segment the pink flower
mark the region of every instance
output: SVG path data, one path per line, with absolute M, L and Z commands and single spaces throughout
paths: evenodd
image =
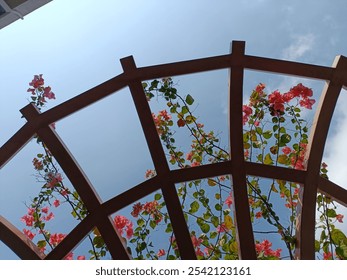
M 191 161 L 193 156 L 193 152 L 189 152 L 186 156 L 186 159 L 190 161 Z
M 216 230 L 217 230 L 218 233 L 227 232 L 228 230 L 225 225 L 224 223 L 223 223 L 219 225 Z
M 54 206 L 57 207 L 60 205 L 60 201 L 56 199 L 53 203 Z
M 191 164 L 191 168 L 192 167 L 200 166 L 201 165 L 200 162 L 195 161 Z
M 307 98 L 312 96 L 313 94 L 313 93 L 312 89 L 308 88 L 301 84 L 303 83 L 299 83 L 299 84 L 295 86 L 290 89 L 290 93 L 295 97 L 297 97 L 301 96 L 303 98 Z
M 192 243 L 194 247 L 195 248 L 199 246 L 201 245 L 199 244 L 201 244 L 203 240 L 200 238 L 198 238 L 194 235 L 191 236 Z
M 337 221 L 341 223 L 343 223 L 343 221 L 344 215 L 340 214 L 337 214 L 336 217 Z
M 51 87 L 48 86 L 44 88 L 44 91 L 43 96 L 49 99 L 55 99 L 55 94 L 51 91 Z
M 302 107 L 304 107 L 308 109 L 312 109 L 312 105 L 316 102 L 315 101 L 314 99 L 305 98 L 299 101 L 299 105 Z
M 252 113 L 253 112 L 251 107 L 247 106 L 248 105 L 243 105 L 243 125 L 244 125 L 248 122 L 249 118 L 249 117 Z
M 37 234 L 32 233 L 30 230 L 24 229 L 23 228 L 23 232 L 31 241 L 35 236 Z
M 29 227 L 33 226 L 34 221 L 34 217 L 31 215 L 26 215 L 22 217 L 21 220 L 22 221 L 27 225 L 25 226 L 31 226 Z
M 131 238 L 133 234 L 133 225 L 131 221 L 125 217 L 120 215 L 117 215 L 114 219 L 114 223 L 116 228 L 120 235 L 122 235 L 124 230 L 126 231 L 126 234 L 127 238 Z
M 43 208 L 42 207 L 41 211 L 46 214 L 48 213 L 49 209 L 49 207 L 47 206 Z
M 166 110 L 161 110 L 163 111 L 160 111 L 158 115 L 162 117 L 165 121 L 169 121 L 171 119 L 171 115 L 168 114 Z
M 133 233 L 133 229 L 132 224 L 129 224 L 127 227 L 126 232 L 126 236 L 128 239 L 132 237 L 134 232 Z
M 62 182 L 62 177 L 60 173 L 51 174 L 53 173 L 49 174 L 48 175 L 48 187 L 52 188 L 58 185 Z
M 252 114 L 253 111 L 251 107 L 247 105 L 243 105 L 243 113 L 248 116 Z
M 271 108 L 276 111 L 279 112 L 284 112 L 284 105 L 283 103 L 285 102 L 282 95 L 279 91 L 276 90 L 268 96 L 268 100 Z
M 272 244 L 270 241 L 266 240 L 265 240 L 260 243 L 255 244 L 256 250 L 257 253 L 259 254 L 264 253 L 262 254 L 266 257 L 273 256 L 277 258 L 280 258 L 280 256 L 282 249 L 272 250 L 271 248 Z
M 86 257 L 84 256 L 79 256 L 78 255 L 77 260 L 86 260 Z
M 282 152 L 286 155 L 290 154 L 291 152 L 291 148 L 286 146 L 287 147 L 282 148 Z
M 44 79 L 42 78 L 42 74 L 38 75 L 34 75 L 34 80 L 33 78 L 32 82 L 29 83 L 29 85 L 35 87 L 33 88 L 37 88 L 43 85 L 44 83 Z
M 65 256 L 64 260 L 73 260 L 73 252 L 71 252 L 66 256 Z
M 54 218 L 54 214 L 51 212 L 46 216 L 42 218 L 46 221 L 49 221 L 53 219 Z
M 53 246 L 57 246 L 66 236 L 66 234 L 58 233 L 60 234 L 56 233 L 55 234 L 51 234 L 50 237 L 49 241 Z
M 157 257 L 160 257 L 165 255 L 165 250 L 164 249 L 160 249 L 157 254 Z
M 224 202 L 228 207 L 229 208 L 230 208 L 233 202 L 232 196 L 231 192 Z

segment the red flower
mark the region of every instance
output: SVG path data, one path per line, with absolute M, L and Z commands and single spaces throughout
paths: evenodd
M 255 214 L 256 219 L 258 219 L 262 217 L 262 212 L 260 211 Z
M 164 249 L 160 249 L 157 254 L 157 257 L 160 257 L 165 255 L 165 250 Z
M 141 203 L 137 203 L 133 205 L 133 212 L 132 210 L 131 215 L 135 218 L 137 218 L 139 214 L 143 208 L 142 209 L 142 205 Z
M 324 260 L 331 260 L 333 256 L 331 252 L 326 252 L 328 253 L 324 252 L 323 255 Z
M 180 118 L 177 122 L 178 127 L 184 127 L 185 125 L 185 120 L 181 119 Z
M 301 100 L 300 99 L 299 103 L 301 107 L 304 107 L 308 109 L 312 109 L 312 105 L 316 102 L 315 101 L 314 99 L 305 98 Z
M 276 90 L 268 96 L 268 101 L 270 105 L 270 107 L 274 110 L 278 112 L 284 112 L 284 104 L 285 100 L 283 98 L 282 94 L 278 91 Z

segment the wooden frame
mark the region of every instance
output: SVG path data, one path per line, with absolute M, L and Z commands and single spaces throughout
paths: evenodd
M 279 60 L 245 55 L 245 42 L 233 41 L 231 53 L 226 55 L 146 67 L 137 67 L 132 56 L 121 59 L 123 73 L 43 113 L 39 112 L 32 103 L 20 110 L 28 122 L 0 148 L 0 169 L 37 134 L 44 141 L 79 194 L 89 212 L 86 218 L 77 225 L 58 246 L 44 256 L 29 239 L 0 215 L 0 239 L 22 259 L 63 259 L 95 226 L 99 229 L 113 259 L 131 259 L 110 218 L 111 214 L 157 190 L 159 185 L 167 206 L 180 254 L 182 259 L 196 259 L 195 253 L 175 188 L 176 183 L 228 174 L 232 175 L 234 190 L 234 205 L 239 245 L 239 254 L 241 259 L 256 259 L 254 240 L 247 195 L 246 175 L 251 175 L 297 182 L 304 186 L 300 199 L 299 217 L 297 231 L 297 243 L 296 258 L 301 259 L 314 259 L 316 193 L 321 191 L 347 208 L 347 190 L 320 176 L 320 167 L 327 135 L 335 106 L 342 88 L 347 88 L 347 59 L 341 56 L 337 57 L 332 67 L 327 67 Z M 200 166 L 188 169 L 170 170 L 152 118 L 151 112 L 142 87 L 142 81 L 158 78 L 226 68 L 230 70 L 229 114 L 230 142 L 230 161 Z M 60 120 L 127 86 L 130 90 L 157 174 L 156 176 L 103 203 L 88 178 L 50 124 Z M 326 81 L 310 135 L 306 159 L 307 169 L 303 171 L 253 163 L 244 161 L 242 114 L 243 75 L 245 69 L 293 75 Z

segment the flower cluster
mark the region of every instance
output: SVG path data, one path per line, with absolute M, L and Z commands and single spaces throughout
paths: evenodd
M 117 215 L 116 217 L 115 215 L 114 222 L 115 226 L 120 235 L 123 235 L 124 231 L 126 233 L 126 237 L 129 238 L 131 238 L 132 237 L 134 232 L 133 229 L 133 225 L 131 221 L 127 218 L 126 217 L 121 215 Z
M 44 86 L 44 80 L 41 73 L 40 75 L 35 75 L 33 79 L 29 84 L 32 87 L 28 88 L 27 92 L 31 92 L 31 101 L 39 107 L 41 107 L 47 102 L 46 98 L 49 99 L 55 99 L 55 94 L 51 91 L 51 87 L 49 86 Z
M 261 242 L 262 243 L 258 243 L 254 246 L 256 247 L 256 251 L 259 257 L 261 257 L 269 259 L 279 259 L 281 254 L 282 249 L 277 249 L 275 250 L 271 249 L 272 245 L 272 243 L 266 239 Z

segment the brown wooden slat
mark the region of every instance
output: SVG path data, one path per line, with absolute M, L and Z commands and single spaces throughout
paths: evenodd
M 329 180 L 319 177 L 318 182 L 318 191 L 328 196 L 333 200 L 337 202 L 346 207 L 347 207 L 347 190 L 334 183 Z
M 161 184 L 157 177 L 155 177 L 143 182 L 111 199 L 102 204 L 103 212 L 107 213 L 108 216 L 118 211 L 131 204 L 136 202 L 146 196 L 160 189 Z
M 10 248 L 19 258 L 24 259 L 39 260 L 44 258 L 46 256 L 40 252 L 39 248 L 25 235 L 7 220 L 2 216 L 0 216 L 0 240 Z
M 170 171 L 160 139 L 157 132 L 146 96 L 142 86 L 141 80 L 135 80 L 129 83 L 129 86 L 141 124 L 147 143 L 154 165 L 158 177 L 160 181 L 163 195 L 170 218 L 180 254 L 182 259 L 196 259 L 196 257 L 194 249 L 179 200 L 174 183 L 169 180 L 169 175 Z M 133 75 L 137 70 L 133 57 L 128 57 L 121 60 L 121 62 L 123 69 L 126 74 Z
M 28 123 L 27 123 L 13 135 L 0 149 L 0 169 L 18 153 L 32 138 L 34 134 L 34 131 L 33 126 Z
M 337 58 L 334 63 L 336 67 L 331 81 L 325 85 L 318 106 L 312 128 L 311 129 L 306 155 L 307 161 L 307 168 L 306 177 L 303 190 L 300 193 L 299 213 L 298 218 L 299 227 L 297 230 L 297 247 L 296 254 L 299 259 L 315 259 L 314 240 L 315 242 L 315 223 L 316 201 L 319 174 L 326 140 L 331 122 L 335 106 L 342 88 L 341 77 L 343 74 L 347 78 L 347 60 L 343 58 Z
M 306 171 L 299 170 L 283 167 L 277 166 L 273 166 L 262 164 L 251 162 L 245 162 L 246 170 L 247 174 L 250 175 L 259 177 L 270 178 L 288 181 L 299 183 L 304 183 Z
M 252 225 L 251 220 L 247 191 L 246 172 L 244 157 L 243 138 L 242 107 L 243 105 L 243 67 L 241 66 L 241 62 L 243 58 L 245 49 L 245 42 L 233 42 L 232 47 L 233 59 L 240 62 L 240 66 L 234 66 L 231 70 L 230 76 L 229 117 L 230 148 L 231 148 L 230 156 L 232 160 L 231 175 L 232 173 L 234 201 L 233 205 L 235 210 L 234 215 L 237 228 L 237 232 L 239 251 L 239 255 L 241 259 L 256 259 L 255 245 Z
M 245 55 L 243 66 L 248 69 L 261 71 L 266 72 L 276 73 L 287 75 L 297 76 L 316 79 L 323 80 L 330 80 L 333 74 L 334 69 L 331 67 L 321 66 L 309 64 L 294 62 L 268 58 Z

